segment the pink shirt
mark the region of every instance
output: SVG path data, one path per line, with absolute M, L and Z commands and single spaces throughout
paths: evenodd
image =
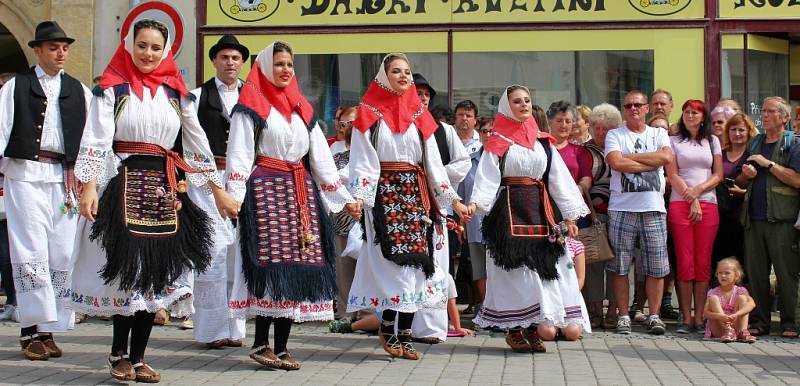
M 592 156 L 583 146 L 569 143 L 563 148 L 558 150 L 574 181 L 577 183 L 584 177 L 592 177 Z
M 712 174 L 713 157 L 711 149 L 713 148 L 714 155 L 721 155 L 721 148 L 720 143 L 716 136 L 711 136 L 713 143 L 713 147 L 709 148 L 709 143 L 707 139 L 701 140 L 699 144 L 695 141 L 681 138 L 680 136 L 675 135 L 670 137 L 672 149 L 677 164 L 678 174 L 689 187 L 695 186 L 707 180 Z M 713 189 L 700 195 L 699 200 L 705 202 L 716 204 L 717 203 L 715 191 Z M 676 189 L 673 189 L 670 196 L 670 201 L 683 201 L 683 199 Z
M 566 241 L 566 245 L 572 255 L 573 263 L 577 256 L 584 253 L 585 249 L 584 244 L 580 241 L 567 236 Z
M 735 311 L 737 300 L 740 295 L 749 295 L 749 293 L 745 287 L 735 285 L 731 295 L 730 299 L 725 299 L 720 291 L 718 287 L 713 288 L 708 291 L 707 297 L 715 296 L 719 298 L 723 311 L 727 315 L 732 315 Z M 709 338 L 712 337 L 711 331 L 707 323 L 706 325 L 705 338 Z

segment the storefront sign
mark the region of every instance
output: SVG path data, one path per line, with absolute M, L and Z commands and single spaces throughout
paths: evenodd
M 800 0 L 719 0 L 719 17 L 724 18 L 753 19 L 799 18 L 800 18 Z
M 323 25 L 330 26 L 391 24 L 505 23 L 510 22 L 552 22 L 673 19 L 692 19 L 704 17 L 704 4 L 702 0 L 207 0 L 207 26 L 268 26 Z

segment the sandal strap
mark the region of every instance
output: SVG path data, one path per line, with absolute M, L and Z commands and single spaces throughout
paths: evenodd
M 33 334 L 20 337 L 20 341 L 23 342 L 24 342 L 38 338 L 40 336 L 39 333 L 33 333 Z
M 155 370 L 148 364 L 146 364 L 142 362 L 137 362 L 137 363 L 132 365 L 132 366 L 134 370 L 140 368 L 144 367 L 144 368 L 152 371 L 155 372 Z
M 110 362 L 114 362 L 118 361 L 122 359 L 129 359 L 129 358 L 128 354 L 124 354 L 120 356 L 115 355 L 111 354 L 113 355 L 109 355 L 108 358 Z
M 280 358 L 280 357 L 284 355 L 288 355 L 290 354 L 286 351 L 282 351 L 282 352 L 275 354 L 276 356 Z
M 252 348 L 249 354 L 257 354 L 264 350 L 268 348 L 268 346 L 264 345 L 263 345 L 256 347 Z
M 418 352 L 417 351 L 412 344 L 411 341 L 402 342 L 402 343 L 404 351 L 414 353 Z

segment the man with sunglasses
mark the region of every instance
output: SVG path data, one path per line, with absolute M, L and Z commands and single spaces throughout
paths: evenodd
M 669 139 L 666 131 L 648 126 L 645 122 L 649 107 L 646 96 L 641 91 L 631 91 L 624 98 L 625 125 L 609 132 L 606 138 L 605 157 L 611 169 L 610 196 L 608 211 L 609 221 L 609 236 L 616 258 L 607 265 L 607 269 L 613 272 L 613 290 L 620 313 L 617 325 L 617 333 L 628 334 L 632 331 L 629 313 L 629 274 L 633 256 L 635 239 L 640 238 L 642 255 L 636 258 L 637 275 L 644 275 L 646 279 L 646 291 L 650 312 L 646 325 L 650 334 L 659 335 L 665 333 L 665 326 L 659 316 L 665 278 L 670 272 L 667 250 L 666 210 L 663 198 L 665 185 L 663 168 L 672 158 Z

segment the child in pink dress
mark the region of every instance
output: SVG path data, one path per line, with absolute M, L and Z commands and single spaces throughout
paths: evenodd
M 565 240 L 570 259 L 566 261 L 559 261 L 558 267 L 560 276 L 556 283 L 556 287 L 560 294 L 560 298 L 563 305 L 563 321 L 556 323 L 539 323 L 537 332 L 541 340 L 548 341 L 555 340 L 559 334 L 566 340 L 573 341 L 582 337 L 583 333 L 591 333 L 591 328 L 589 323 L 588 313 L 581 292 L 585 278 L 585 249 L 583 243 L 568 236 Z
M 709 290 L 704 310 L 704 316 L 708 321 L 706 325 L 705 338 L 719 338 L 721 343 L 739 342 L 754 343 L 756 339 L 747 331 L 749 314 L 755 307 L 755 303 L 746 288 L 736 285 L 741 280 L 743 273 L 740 263 L 734 258 L 724 258 L 717 265 L 716 276 L 720 285 Z

